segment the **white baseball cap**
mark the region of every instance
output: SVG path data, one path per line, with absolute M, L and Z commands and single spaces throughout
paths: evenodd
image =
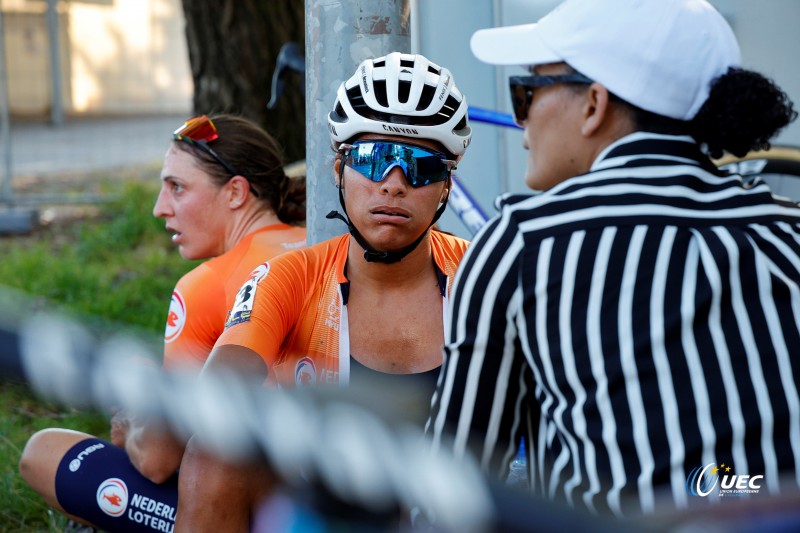
M 566 0 L 537 23 L 479 30 L 471 38 L 471 48 L 477 58 L 490 64 L 529 66 L 563 61 L 581 73 L 602 84 L 610 91 L 631 104 L 660 115 L 682 120 L 690 120 L 695 116 L 708 97 L 712 81 L 740 63 L 740 51 L 733 32 L 721 14 L 705 0 Z

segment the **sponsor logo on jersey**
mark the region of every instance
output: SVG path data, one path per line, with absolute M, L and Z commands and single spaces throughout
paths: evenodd
M 229 311 L 225 326 L 227 328 L 250 320 L 253 305 L 258 285 L 268 274 L 270 268 L 269 263 L 264 263 L 251 272 L 250 276 L 238 292 L 232 309 Z
M 254 279 L 256 283 L 260 283 L 268 274 L 270 269 L 270 264 L 267 262 L 260 265 L 253 270 L 250 274 L 250 278 Z
M 121 479 L 115 478 L 109 478 L 101 483 L 98 488 L 96 496 L 98 505 L 103 512 L 110 516 L 115 517 L 122 516 L 127 508 L 128 500 L 128 490 L 126 485 Z
M 339 382 L 339 373 L 337 370 L 325 369 L 320 369 L 318 381 L 321 384 L 335 384 Z
M 306 240 L 301 240 L 303 241 L 299 241 L 288 243 L 282 243 L 282 247 L 286 249 L 295 249 L 302 248 L 306 246 Z
M 71 460 L 69 464 L 69 470 L 72 472 L 76 472 L 80 467 L 82 462 L 88 455 L 97 450 L 106 447 L 101 443 L 97 443 L 90 446 L 79 452 L 75 459 Z
M 317 375 L 315 365 L 313 359 L 307 356 L 301 359 L 296 363 L 295 372 L 295 380 L 297 386 L 306 386 L 315 385 L 317 381 Z
M 165 343 L 170 343 L 177 339 L 180 335 L 186 322 L 186 310 L 185 301 L 180 292 L 176 288 L 173 292 L 170 304 L 165 332 Z
M 327 306 L 327 316 L 325 319 L 325 324 L 328 328 L 332 329 L 338 333 L 340 326 L 340 309 L 338 301 L 330 301 Z

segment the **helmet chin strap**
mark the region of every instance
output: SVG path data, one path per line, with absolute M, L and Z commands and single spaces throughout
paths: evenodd
M 398 262 L 415 249 L 422 241 L 430 229 L 441 216 L 445 210 L 449 196 L 449 192 L 436 212 L 430 224 L 415 241 L 398 251 L 379 251 L 372 247 L 367 242 L 350 220 L 346 209 L 341 185 L 339 188 L 339 198 L 344 216 L 335 209 L 328 213 L 326 219 L 339 219 L 346 223 L 350 233 L 364 250 L 364 259 L 368 262 L 377 262 L 386 264 L 390 264 Z

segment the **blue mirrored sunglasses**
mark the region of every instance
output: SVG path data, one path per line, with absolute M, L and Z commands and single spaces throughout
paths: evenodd
M 456 161 L 447 159 L 446 155 L 431 149 L 415 145 L 403 143 L 386 141 L 358 141 L 353 144 L 340 144 L 339 151 L 344 159 L 344 164 L 374 182 L 380 182 L 386 179 L 392 169 L 398 166 L 402 170 L 409 185 L 416 188 L 433 183 L 446 181 L 450 175 L 450 171 L 456 168 Z M 343 172 L 343 166 L 340 166 L 340 176 Z

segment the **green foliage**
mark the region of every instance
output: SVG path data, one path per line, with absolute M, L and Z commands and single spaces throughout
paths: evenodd
M 44 233 L 39 240 L 4 243 L 0 270 L 0 279 L 6 285 L 43 300 L 82 314 L 91 315 L 156 332 L 162 332 L 172 288 L 179 277 L 195 265 L 182 259 L 175 251 L 163 227 L 163 221 L 153 218 L 151 211 L 156 192 L 155 188 L 139 183 L 130 183 L 108 204 L 103 207 L 99 218 Z
M 113 193 L 113 200 L 100 207 L 99 216 L 65 225 L 54 224 L 31 237 L 0 239 L 0 282 L 25 294 L 25 306 L 35 310 L 58 311 L 73 314 L 94 331 L 100 328 L 124 329 L 158 338 L 162 335 L 172 289 L 179 277 L 196 265 L 181 258 L 172 245 L 162 222 L 151 215 L 157 191 L 153 185 L 132 181 Z M 17 472 L 17 464 L 26 441 L 31 434 L 46 427 L 65 427 L 108 438 L 108 415 L 96 412 L 82 412 L 38 399 L 22 386 L 0 380 L 0 531 L 63 531 L 66 519 L 54 511 L 22 481 Z M 14 310 L 18 316 L 25 313 L 21 307 Z
M 96 413 L 86 413 L 41 401 L 33 397 L 27 389 L 17 384 L 0 382 L 0 404 L 3 414 L 0 418 L 0 523 L 4 532 L 42 531 L 63 531 L 66 519 L 51 510 L 45 502 L 22 481 L 17 472 L 17 465 L 25 442 L 34 432 L 47 427 L 64 427 L 97 435 L 103 438 L 108 438 L 108 424 L 107 417 Z

